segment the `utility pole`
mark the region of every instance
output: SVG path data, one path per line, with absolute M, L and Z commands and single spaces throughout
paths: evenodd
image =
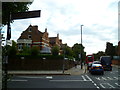
M 63 65 L 63 73 L 64 75 L 65 67 L 65 47 L 64 50 L 64 54 Z
M 7 28 L 7 32 L 6 45 L 4 52 L 5 50 L 4 54 L 6 55 L 3 57 L 3 62 L 4 66 L 3 64 L 4 68 L 4 81 L 2 82 L 4 82 L 3 86 L 3 90 L 7 90 L 7 85 L 8 73 L 7 69 L 8 65 L 7 66 L 8 62 L 8 57 L 7 53 L 8 49 L 7 44 L 7 40 L 10 40 L 11 36 L 11 28 L 10 24 L 11 18 L 11 13 L 9 11 L 8 18 Z
M 82 62 L 83 64 L 82 55 L 82 26 L 84 25 L 81 25 L 81 69 L 83 69 L 83 67 Z

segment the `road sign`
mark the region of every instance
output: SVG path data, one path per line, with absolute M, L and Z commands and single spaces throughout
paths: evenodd
M 81 54 L 79 54 L 79 58 L 81 58 Z
M 11 16 L 12 21 L 13 20 L 18 19 L 24 19 L 31 18 L 40 17 L 41 10 L 34 10 L 36 11 L 31 11 L 23 12 L 13 13 Z
M 6 44 L 10 46 L 12 46 L 12 40 L 6 40 Z

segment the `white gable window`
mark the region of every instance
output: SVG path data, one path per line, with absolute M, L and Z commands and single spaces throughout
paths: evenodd
M 28 39 L 31 39 L 31 35 L 28 35 Z
M 29 32 L 32 32 L 32 27 L 29 27 Z

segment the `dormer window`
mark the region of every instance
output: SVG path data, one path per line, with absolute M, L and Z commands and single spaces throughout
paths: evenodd
M 29 32 L 32 32 L 32 27 L 29 27 Z

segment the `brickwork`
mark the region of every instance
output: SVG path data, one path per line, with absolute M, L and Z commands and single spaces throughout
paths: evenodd
M 24 46 L 29 43 L 25 42 L 27 43 L 23 42 L 25 43 L 19 42 L 19 40 L 32 40 L 31 44 L 30 42 L 30 47 L 36 46 L 37 47 L 41 50 L 43 49 L 41 48 L 47 47 L 45 46 L 50 47 L 49 44 L 49 39 L 48 35 L 49 35 L 47 31 L 47 27 L 45 30 L 45 32 L 42 32 L 38 30 L 38 26 L 34 26 L 30 25 L 26 30 L 22 32 L 21 36 L 19 37 L 17 41 L 18 41 L 19 45 L 18 43 L 18 48 L 20 45 Z

